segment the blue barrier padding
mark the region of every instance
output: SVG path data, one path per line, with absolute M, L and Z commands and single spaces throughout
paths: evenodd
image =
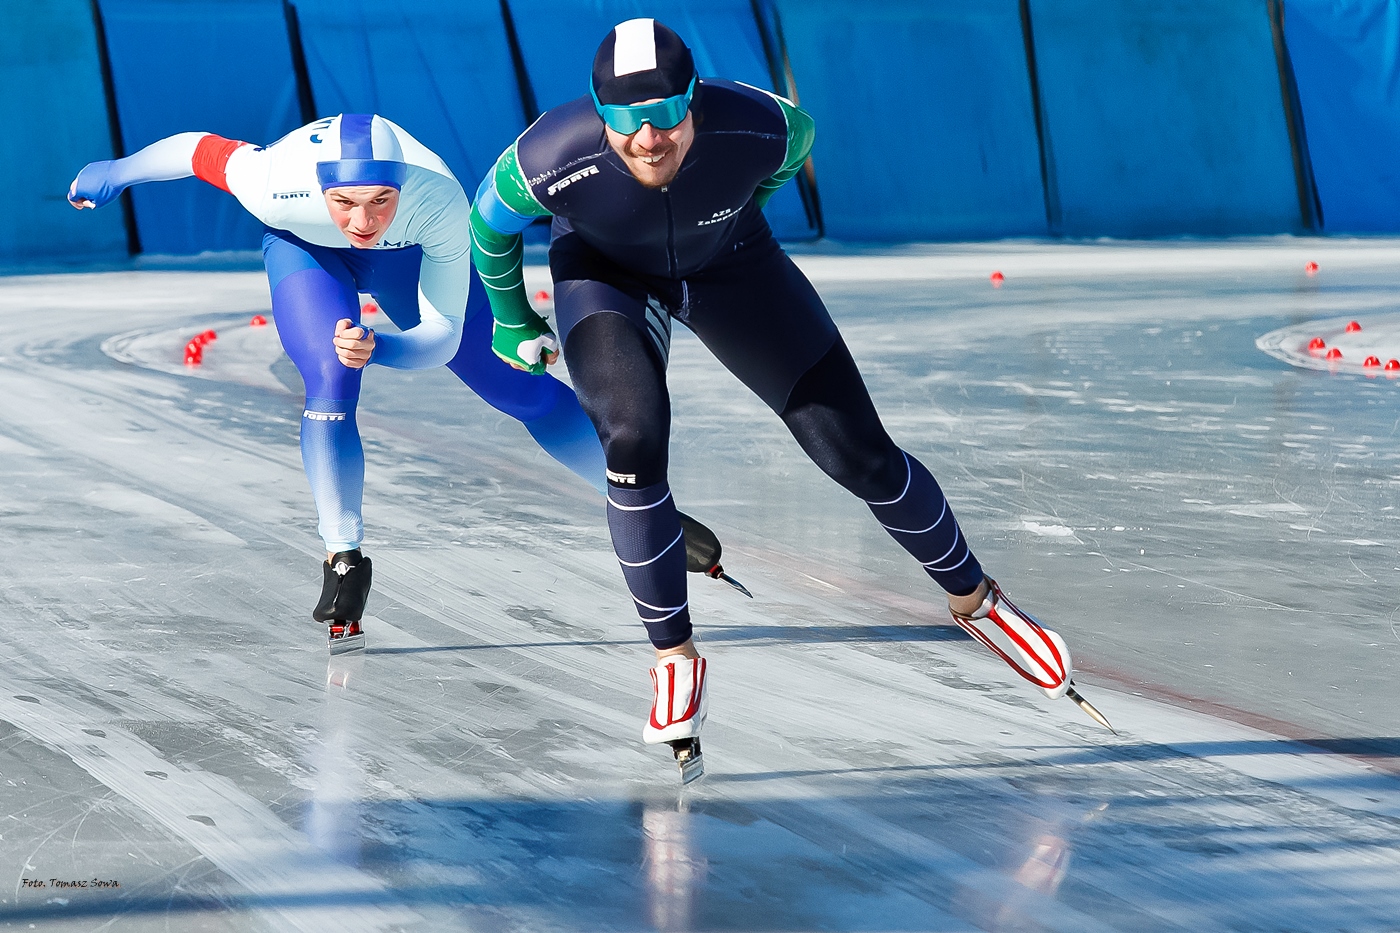
M 599 44 L 617 23 L 637 17 L 654 17 L 680 34 L 692 51 L 699 75 L 721 77 L 773 91 L 774 87 L 750 0 L 671 0 L 665 4 L 635 0 L 509 0 L 522 54 L 538 106 L 543 110 L 587 94 L 593 58 Z M 808 238 L 816 232 L 793 182 L 779 190 L 763 210 L 778 237 L 788 239 Z
M 1017 0 L 978 0 L 933 4 L 917 0 L 776 0 L 780 23 L 801 103 L 816 119 L 816 139 L 813 158 L 826 233 L 835 238 L 870 240 L 977 238 L 1045 234 L 1046 221 L 1033 107 Z
M 1045 141 L 1053 168 L 1051 189 L 1052 225 L 1058 233 L 1081 236 L 1129 236 L 1262 234 L 1300 231 L 1302 222 L 1279 73 L 1265 0 L 1029 0 L 1045 125 Z
M 5 127 L 5 142 L 0 147 L 0 174 L 7 190 L 5 223 L 0 223 L 0 263 L 60 259 L 86 260 L 127 256 L 127 244 L 120 204 L 100 211 L 76 211 L 66 203 L 67 188 L 85 162 L 112 158 L 111 141 L 94 20 L 87 0 L 47 0 L 41 3 L 0 3 L 0 125 Z
M 285 18 L 280 0 L 100 0 L 124 145 L 127 155 L 161 138 L 180 132 L 204 131 L 257 144 L 270 143 L 301 123 Z M 139 185 L 130 190 L 143 253 L 178 254 L 259 248 L 263 227 L 228 194 L 194 179 Z
M 526 126 L 517 83 L 498 0 L 295 0 L 316 107 L 323 116 L 344 112 L 378 113 L 399 125 L 446 161 L 470 197 L 497 157 Z
M 1400 0 L 1287 0 L 1285 7 L 1285 33 L 1297 83 L 1308 149 L 1322 209 L 1323 229 L 1329 232 L 1400 232 Z

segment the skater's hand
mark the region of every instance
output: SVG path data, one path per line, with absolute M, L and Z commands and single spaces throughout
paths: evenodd
M 534 319 L 518 325 L 508 325 L 496 320 L 493 331 L 492 350 L 497 356 L 515 369 L 538 375 L 544 373 L 547 365 L 552 365 L 558 360 L 559 346 L 557 338 L 543 317 L 535 315 Z
M 67 197 L 72 206 L 78 209 L 101 207 L 120 195 L 125 186 L 113 184 L 109 178 L 112 161 L 100 161 L 87 164 L 71 184 Z
M 375 344 L 375 335 L 371 329 L 356 325 L 349 319 L 340 319 L 336 324 L 334 343 L 340 362 L 348 368 L 359 369 L 367 365 L 373 352 Z

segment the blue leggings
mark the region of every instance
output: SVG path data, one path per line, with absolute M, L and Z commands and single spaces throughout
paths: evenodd
M 386 250 L 320 247 L 282 231 L 268 230 L 263 239 L 263 252 L 272 295 L 272 307 L 281 343 L 303 379 L 306 395 L 301 434 L 302 459 L 319 516 L 319 531 L 329 552 L 354 549 L 361 543 L 364 458 L 355 416 L 363 371 L 346 367 L 338 360 L 332 341 L 337 320 L 360 321 L 358 292 L 370 293 L 397 328 L 405 330 L 419 323 L 418 278 L 422 255 L 420 247 Z M 521 421 L 545 451 L 596 488 L 605 489 L 603 453 L 594 428 L 569 387 L 550 376 L 533 376 L 510 368 L 490 351 L 492 317 L 482 284 L 473 273 L 460 347 L 447 367 L 488 404 Z

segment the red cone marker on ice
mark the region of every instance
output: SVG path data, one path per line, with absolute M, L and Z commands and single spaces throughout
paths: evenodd
M 261 327 L 266 326 L 267 322 L 266 318 L 262 315 L 259 314 L 252 317 L 250 321 L 250 326 L 255 327 Z
M 1319 265 L 1314 261 L 1309 261 L 1305 266 L 1305 273 L 1310 276 L 1313 276 L 1317 274 L 1319 270 Z
M 1003 284 L 1005 277 L 1001 271 L 994 271 L 990 277 L 991 284 L 995 287 L 999 287 Z
M 378 307 L 372 302 L 367 302 L 362 306 L 361 311 L 363 315 L 370 315 L 377 314 L 379 311 Z
M 550 293 L 545 290 L 539 290 L 534 295 L 534 300 L 541 303 L 550 301 Z
M 1329 360 L 1337 360 L 1341 359 L 1343 355 L 1340 349 L 1334 347 L 1327 351 L 1325 358 Z
M 1315 337 L 1308 343 L 1308 349 L 1311 351 L 1319 351 L 1326 348 L 1325 341 L 1320 337 Z
M 1366 367 L 1379 367 L 1381 364 L 1379 359 L 1375 356 L 1369 356 L 1364 359 L 1363 366 Z
M 1363 329 L 1359 322 L 1355 321 L 1351 321 L 1346 325 L 1345 330 L 1348 333 L 1360 332 Z
M 217 339 L 217 334 L 214 330 L 210 329 L 199 334 L 196 339 L 203 345 L 213 342 Z
M 1390 359 L 1385 363 L 1384 368 L 1387 371 L 1393 371 L 1400 370 L 1400 360 L 1394 359 Z
M 184 354 L 184 361 L 187 366 L 194 366 L 202 364 L 202 348 L 197 340 L 192 340 L 186 344 Z

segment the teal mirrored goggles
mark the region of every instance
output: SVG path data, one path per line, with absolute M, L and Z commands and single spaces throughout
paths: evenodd
M 603 104 L 599 101 L 595 90 L 590 85 L 590 91 L 597 111 L 608 127 L 621 134 L 629 136 L 639 131 L 644 124 L 649 123 L 657 130 L 669 130 L 683 121 L 690 106 L 696 84 L 696 78 L 692 77 L 686 92 L 654 103 L 625 105 Z

